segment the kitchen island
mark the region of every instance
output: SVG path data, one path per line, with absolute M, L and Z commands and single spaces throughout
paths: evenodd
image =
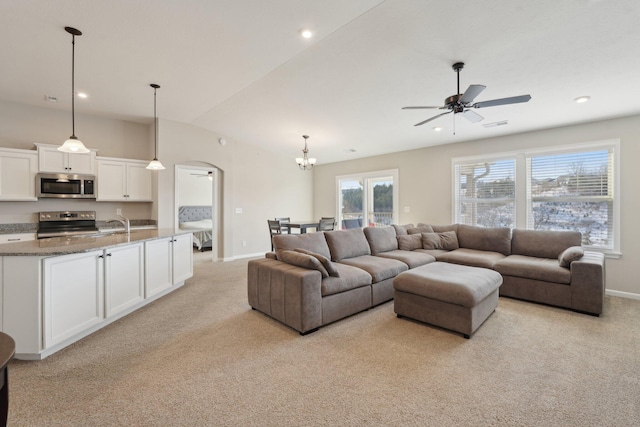
M 180 287 L 193 273 L 192 234 L 173 230 L 142 229 L 129 232 L 97 233 L 93 235 L 51 238 L 0 245 L 0 287 L 2 298 L 0 306 L 0 330 L 11 336 L 16 342 L 16 359 L 37 360 L 44 358 Z

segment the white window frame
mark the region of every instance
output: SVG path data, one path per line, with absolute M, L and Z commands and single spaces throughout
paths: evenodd
M 526 229 L 531 204 L 527 196 L 527 189 L 528 175 L 527 164 L 530 157 L 566 154 L 594 150 L 613 150 L 613 222 L 613 245 L 611 249 L 606 249 L 595 247 L 589 247 L 589 250 L 601 252 L 610 258 L 617 258 L 621 257 L 620 206 L 620 139 L 615 139 L 599 141 L 588 142 L 510 152 L 501 152 L 476 156 L 460 157 L 452 158 L 451 162 L 452 186 L 452 210 L 451 215 L 453 223 L 456 218 L 457 205 L 456 194 L 457 177 L 455 171 L 456 165 L 468 163 L 480 163 L 515 158 L 516 162 L 515 183 L 516 198 L 515 213 L 515 220 L 516 228 Z
M 399 217 L 399 169 L 387 169 L 389 170 L 374 171 L 336 176 L 336 219 L 338 222 L 341 217 L 341 191 L 340 184 L 341 180 L 358 180 L 362 179 L 364 181 L 368 179 L 392 176 L 393 178 L 393 213 L 392 213 L 394 221 L 397 221 Z M 367 205 L 368 206 L 367 200 L 369 189 L 363 187 L 363 219 L 368 219 Z M 368 222 L 363 222 L 363 227 L 365 227 Z M 342 224 L 338 223 L 338 228 L 340 228 Z

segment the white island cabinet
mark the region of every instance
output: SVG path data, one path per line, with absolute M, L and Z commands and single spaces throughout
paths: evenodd
M 0 329 L 14 338 L 16 345 L 16 359 L 40 360 L 71 344 L 181 286 L 193 273 L 191 234 L 176 234 L 169 230 L 139 230 L 127 235 L 110 235 L 106 237 L 70 240 L 44 244 L 40 241 L 21 242 L 2 245 L 0 252 Z
M 165 290 L 176 284 L 182 282 L 193 275 L 192 233 L 149 241 L 145 242 L 145 295 L 147 298 Z

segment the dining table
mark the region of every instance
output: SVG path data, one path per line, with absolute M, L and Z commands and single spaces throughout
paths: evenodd
M 308 221 L 291 221 L 286 223 L 282 223 L 283 228 L 286 227 L 288 228 L 288 233 L 291 233 L 291 229 L 299 229 L 300 234 L 305 234 L 308 228 L 312 228 L 317 231 L 319 227 L 319 221 L 315 220 L 310 220 Z

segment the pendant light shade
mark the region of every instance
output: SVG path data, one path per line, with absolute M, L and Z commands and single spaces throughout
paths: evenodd
M 157 148 L 158 144 L 157 135 L 157 125 L 156 102 L 156 90 L 161 87 L 156 84 L 149 84 L 154 90 L 154 150 L 154 159 L 147 165 L 146 169 L 155 170 L 163 170 L 166 168 L 162 164 L 157 158 Z
M 83 34 L 80 31 L 71 27 L 65 27 L 65 31 L 72 35 L 72 134 L 57 150 L 68 153 L 88 153 L 91 151 L 84 146 L 84 145 L 75 135 L 75 37 Z

